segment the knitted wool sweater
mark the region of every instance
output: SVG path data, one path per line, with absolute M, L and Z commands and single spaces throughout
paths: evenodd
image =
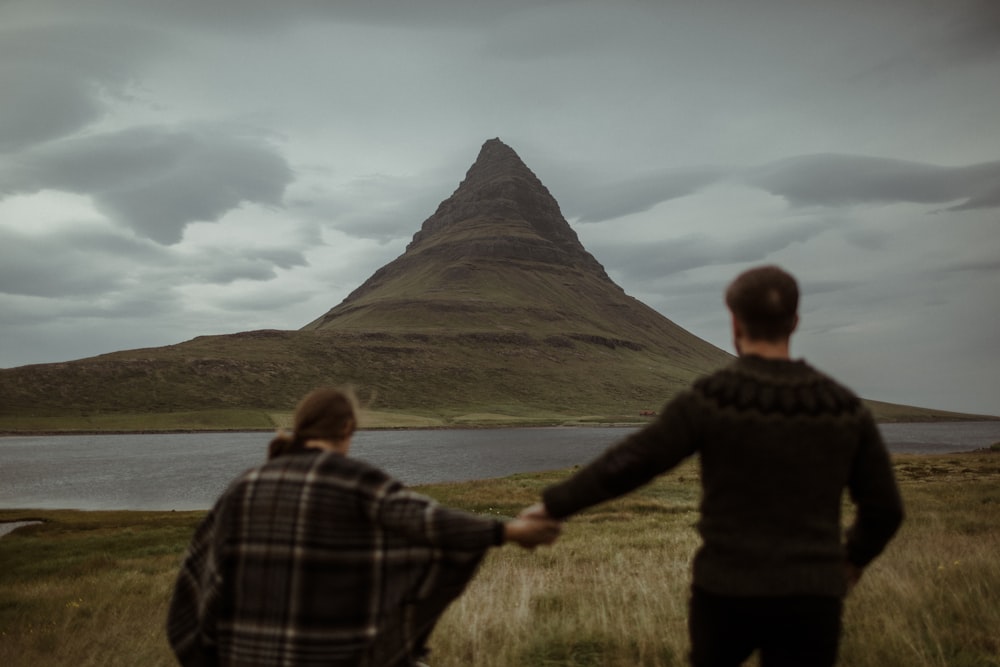
M 561 518 L 633 490 L 697 452 L 700 458 L 702 491 L 698 529 L 703 541 L 694 561 L 693 584 L 715 594 L 740 596 L 843 595 L 846 589 L 845 560 L 863 568 L 882 551 L 903 520 L 902 504 L 887 451 L 870 413 L 857 396 L 803 361 L 767 359 L 745 355 L 720 371 L 699 380 L 665 406 L 656 421 L 612 447 L 572 477 L 545 490 L 542 497 L 549 514 Z M 845 488 L 857 507 L 854 524 L 842 536 L 841 509 Z

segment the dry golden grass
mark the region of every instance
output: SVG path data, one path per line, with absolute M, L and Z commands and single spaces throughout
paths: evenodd
M 697 469 L 690 463 L 638 493 L 587 512 L 567 525 L 564 537 L 555 547 L 528 554 L 509 548 L 493 552 L 464 596 L 450 608 L 433 636 L 434 667 L 529 665 L 685 665 L 688 647 L 686 621 L 690 560 L 699 542 L 692 525 L 697 518 Z M 995 454 L 966 454 L 950 456 L 897 456 L 896 466 L 908 512 L 907 521 L 885 554 L 871 567 L 847 601 L 840 664 L 856 667 L 1000 665 L 1000 489 L 1000 457 Z M 446 488 L 433 490 L 450 501 L 488 510 L 474 496 L 493 497 L 499 489 L 487 486 L 455 493 Z M 523 492 L 517 500 L 530 501 L 532 494 Z
M 898 458 L 896 467 L 909 514 L 897 537 L 848 601 L 843 656 L 845 665 L 911 665 L 951 667 L 980 667 L 1000 665 L 1000 476 L 1000 456 L 993 454 Z
M 492 551 L 466 593 L 448 610 L 432 638 L 432 667 L 553 666 L 557 665 L 664 666 L 687 664 L 686 610 L 690 560 L 699 542 L 694 531 L 698 491 L 696 467 L 690 463 L 627 498 L 591 510 L 570 522 L 559 544 L 529 553 L 512 546 Z M 0 540 L 0 664 L 10 667 L 61 666 L 155 666 L 173 664 L 163 633 L 166 606 L 179 559 L 199 513 L 4 511 L 0 520 L 45 519 L 44 525 L 23 528 Z M 896 465 L 908 511 L 907 521 L 885 555 L 869 570 L 847 602 L 841 664 L 850 667 L 1000 666 L 1000 454 L 896 457 Z M 536 499 L 541 488 L 567 474 L 563 471 L 424 488 L 443 502 L 483 513 L 509 516 Z

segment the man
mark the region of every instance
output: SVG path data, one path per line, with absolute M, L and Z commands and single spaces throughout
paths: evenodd
M 741 273 L 725 292 L 738 358 L 727 367 L 701 379 L 664 406 L 656 421 L 622 441 L 570 478 L 543 491 L 542 502 L 524 513 L 562 519 L 593 505 L 630 492 L 694 454 L 700 457 L 702 492 L 698 528 L 703 542 L 694 559 L 689 621 L 692 665 L 739 665 L 758 649 L 764 666 L 834 665 L 840 636 L 842 600 L 867 565 L 884 549 L 903 519 L 903 509 L 888 455 L 872 416 L 855 394 L 789 354 L 790 337 L 797 325 L 798 288 L 794 278 L 776 266 L 764 266 Z M 841 502 L 845 487 L 856 506 L 856 519 L 843 540 L 841 533 Z

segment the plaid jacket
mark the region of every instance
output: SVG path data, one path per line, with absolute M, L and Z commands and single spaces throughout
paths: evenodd
M 440 614 L 463 590 L 488 547 L 502 543 L 503 525 L 500 521 L 441 507 L 432 500 L 404 488 L 402 484 L 371 465 L 333 453 L 316 451 L 282 456 L 240 475 L 225 491 L 195 533 L 177 579 L 168 614 L 166 634 L 182 666 L 380 666 L 413 664 Z

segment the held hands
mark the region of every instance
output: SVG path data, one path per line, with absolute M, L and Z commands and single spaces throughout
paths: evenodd
M 530 518 L 548 520 L 552 520 L 552 519 L 543 503 L 539 502 L 532 505 L 526 508 L 519 513 L 518 518 Z
M 524 510 L 514 519 L 505 524 L 504 534 L 507 541 L 515 542 L 525 548 L 532 549 L 540 545 L 551 545 L 561 533 L 562 523 L 550 517 L 542 504 L 536 504 Z

